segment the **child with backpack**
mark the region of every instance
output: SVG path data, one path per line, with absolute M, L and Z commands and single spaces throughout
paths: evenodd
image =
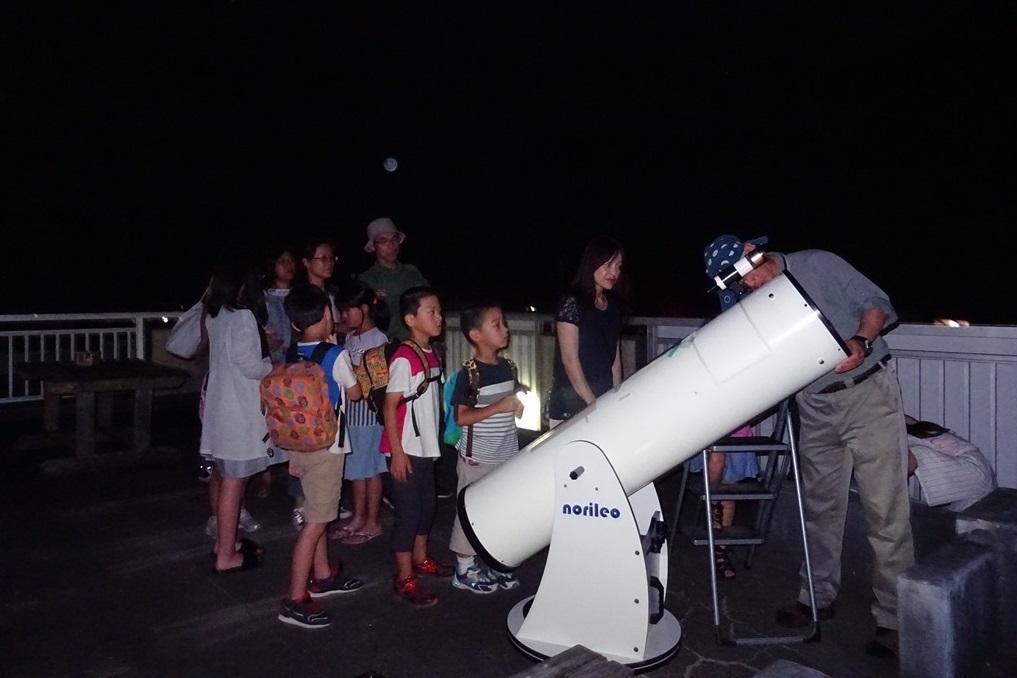
M 337 518 L 345 454 L 347 450 L 342 388 L 352 400 L 361 396 L 347 353 L 342 348 L 328 342 L 334 331 L 330 300 L 323 290 L 312 285 L 303 285 L 293 289 L 285 299 L 284 307 L 297 339 L 288 351 L 287 364 L 276 368 L 262 383 L 262 395 L 270 432 L 276 444 L 290 451 L 290 474 L 300 479 L 304 499 L 304 525 L 297 537 L 293 552 L 289 595 L 282 602 L 278 618 L 282 622 L 306 628 L 321 628 L 331 625 L 330 617 L 312 600 L 359 590 L 363 582 L 343 574 L 341 563 L 329 564 L 325 526 Z
M 361 399 L 350 403 L 347 413 L 351 452 L 346 459 L 344 478 L 351 482 L 353 493 L 353 516 L 341 529 L 329 532 L 328 536 L 348 545 L 360 545 L 381 535 L 382 528 L 379 516 L 382 496 L 382 473 L 387 471 L 386 458 L 380 451 L 383 429 L 378 416 L 378 402 L 383 402 L 388 380 L 386 349 L 388 340 L 382 329 L 388 326 L 388 308 L 368 285 L 358 281 L 351 281 L 341 289 L 336 302 L 345 325 L 349 328 L 345 344 L 363 395 Z
M 420 588 L 416 574 L 426 574 L 439 577 L 450 577 L 453 568 L 438 563 L 428 555 L 428 538 L 436 507 L 434 463 L 441 455 L 439 432 L 441 388 L 441 367 L 437 356 L 430 346 L 431 339 L 440 335 L 442 328 L 442 311 L 436 291 L 428 287 L 412 287 L 400 296 L 400 311 L 411 336 L 394 351 L 389 364 L 389 377 L 384 404 L 384 434 L 381 451 L 389 456 L 395 512 L 392 540 L 396 570 L 393 582 L 396 595 L 414 606 L 427 607 L 438 602 L 435 595 Z
M 455 446 L 459 453 L 457 468 L 459 492 L 513 457 L 519 451 L 519 441 L 515 418 L 522 415 L 522 404 L 515 395 L 519 386 L 514 363 L 498 354 L 509 344 L 509 331 L 502 309 L 494 302 L 469 306 L 461 312 L 460 325 L 462 332 L 474 349 L 474 356 L 465 362 L 454 378 L 448 415 L 461 429 Z M 490 594 L 499 589 L 512 589 L 520 584 L 513 574 L 493 571 L 478 564 L 475 551 L 465 536 L 457 514 L 452 527 L 450 548 L 457 556 L 455 572 L 452 576 L 452 586 L 479 594 Z M 447 435 L 446 442 L 453 442 Z

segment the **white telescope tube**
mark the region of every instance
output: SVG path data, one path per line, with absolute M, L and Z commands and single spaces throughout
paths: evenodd
M 800 287 L 787 275 L 780 275 L 660 356 L 565 423 L 533 442 L 512 460 L 462 491 L 457 502 L 461 524 L 480 554 L 495 566 L 511 570 L 549 544 L 555 512 L 555 460 L 558 452 L 574 440 L 588 441 L 604 451 L 628 496 L 710 444 L 830 371 L 848 352 L 832 328 Z

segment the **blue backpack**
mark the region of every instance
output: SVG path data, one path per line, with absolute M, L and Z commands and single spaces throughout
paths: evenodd
M 443 442 L 455 448 L 463 435 L 463 428 L 456 422 L 455 411 L 452 401 L 458 379 L 463 370 L 458 370 L 445 382 L 443 392 L 443 404 L 445 415 L 445 423 L 442 435 Z M 462 367 L 466 370 L 468 381 L 466 400 L 468 404 L 475 405 L 480 386 L 479 372 L 475 359 L 471 358 L 462 363 Z M 472 457 L 472 426 L 469 426 L 467 433 L 466 457 Z M 518 380 L 516 365 L 509 358 L 504 358 L 512 370 L 513 378 Z
M 444 384 L 443 393 L 443 406 L 445 414 L 445 424 L 442 436 L 443 442 L 455 448 L 462 435 L 462 427 L 457 423 L 452 399 L 461 370 L 457 370 Z M 474 359 L 470 358 L 461 364 L 467 371 L 469 382 L 468 400 L 475 402 L 476 395 L 479 390 L 479 373 Z

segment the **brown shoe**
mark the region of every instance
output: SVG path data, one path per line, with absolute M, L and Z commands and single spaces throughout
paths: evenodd
M 781 626 L 787 628 L 804 628 L 812 622 L 811 608 L 808 606 L 796 601 L 777 610 L 775 617 L 776 623 Z M 822 622 L 833 618 L 835 613 L 834 607 L 831 603 L 830 607 L 818 607 L 818 617 Z
M 894 658 L 898 656 L 899 652 L 899 638 L 897 630 L 884 627 L 876 626 L 875 638 L 866 645 L 866 653 L 871 656 L 883 658 Z

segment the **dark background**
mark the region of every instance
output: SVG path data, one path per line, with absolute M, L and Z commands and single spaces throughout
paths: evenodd
M 1014 218 L 1016 111 L 1012 61 L 1016 12 L 1013 2 L 897 5 L 877 8 L 789 3 L 671 4 L 595 14 L 587 5 L 550 9 L 397 11 L 362 17 L 341 6 L 291 7 L 280 3 L 212 2 L 199 9 L 141 3 L 5 15 L 6 67 L 3 88 L 8 199 L 3 201 L 6 249 L 0 312 L 162 310 L 193 304 L 220 249 L 255 248 L 270 239 L 324 233 L 339 242 L 340 273 L 360 272 L 371 262 L 362 251 L 366 221 L 387 214 L 408 234 L 403 259 L 418 265 L 452 307 L 470 297 L 495 295 L 515 310 L 531 304 L 548 313 L 588 237 L 603 232 L 623 240 L 634 285 L 634 312 L 646 315 L 704 315 L 717 310 L 703 273 L 702 248 L 716 234 L 769 235 L 774 249 L 827 248 L 841 254 L 888 291 L 905 321 L 929 321 L 942 315 L 982 323 L 1013 324 L 1012 304 L 1001 299 L 1002 273 L 1013 259 L 1007 241 Z M 394 175 L 381 168 L 389 154 L 401 163 Z

